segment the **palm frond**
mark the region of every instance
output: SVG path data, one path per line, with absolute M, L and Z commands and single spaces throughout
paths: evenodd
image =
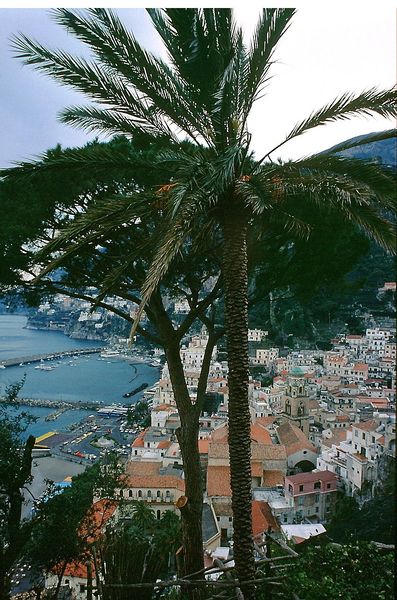
M 272 64 L 271 59 L 281 38 L 289 28 L 291 20 L 296 12 L 295 9 L 285 8 L 264 8 L 252 39 L 248 57 L 247 72 L 245 80 L 244 93 L 245 100 L 244 117 L 246 119 L 254 101 L 258 96 L 268 76 L 269 70 Z
M 306 119 L 297 124 L 290 132 L 283 141 L 267 153 L 264 158 L 268 156 L 283 145 L 292 139 L 297 137 L 310 130 L 328 123 L 347 119 L 353 116 L 371 116 L 378 115 L 384 117 L 397 117 L 397 92 L 396 88 L 384 91 L 379 91 L 374 87 L 357 95 L 352 93 L 345 93 L 320 109 L 314 112 Z

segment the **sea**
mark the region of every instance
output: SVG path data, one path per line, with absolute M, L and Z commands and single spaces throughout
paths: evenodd
M 75 358 L 67 357 L 46 363 L 56 366 L 51 372 L 34 368 L 40 363 L 25 364 L 0 369 L 0 395 L 4 395 L 6 387 L 26 379 L 19 394 L 21 398 L 31 398 L 72 402 L 78 406 L 79 402 L 95 402 L 100 406 L 114 403 L 126 405 L 133 404 L 142 397 L 143 391 L 130 398 L 123 398 L 123 394 L 127 393 L 146 382 L 150 388 L 159 378 L 159 369 L 143 361 L 141 357 L 127 361 L 117 358 L 101 358 L 98 353 Z M 60 332 L 31 329 L 27 328 L 27 318 L 19 315 L 0 315 L 0 361 L 8 359 L 58 352 L 75 349 L 104 346 L 103 342 L 73 339 Z M 45 417 L 56 410 L 55 408 L 22 406 L 24 410 L 38 419 L 30 425 L 26 433 L 31 433 L 37 437 L 48 431 L 63 431 L 94 412 L 80 409 L 66 411 L 56 421 L 46 422 Z

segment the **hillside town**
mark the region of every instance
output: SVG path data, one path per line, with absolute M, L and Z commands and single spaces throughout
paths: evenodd
M 341 497 L 353 497 L 361 505 L 375 494 L 384 474 L 386 461 L 395 457 L 396 359 L 396 329 L 391 325 L 366 328 L 365 334 L 342 334 L 332 339 L 330 350 L 287 350 L 268 346 L 268 332 L 260 329 L 249 330 L 250 361 L 253 368 L 261 367 L 271 384 L 264 386 L 260 379 L 250 378 L 249 395 L 251 418 L 252 527 L 255 540 L 263 540 L 267 531 L 292 544 L 299 544 L 310 538 L 325 534 Z M 102 528 L 126 518 L 129 503 L 144 502 L 151 508 L 158 520 L 168 511 L 178 512 L 183 505 L 185 488 L 182 457 L 176 433 L 180 423 L 166 361 L 158 383 L 144 391 L 144 401 L 150 410 L 150 426 L 131 429 L 126 419 L 126 411 L 113 412 L 117 420 L 112 429 L 133 434 L 129 449 L 123 452 L 123 485 L 117 492 L 117 500 L 103 514 Z M 203 512 L 203 549 L 206 566 L 210 566 L 217 557 L 230 558 L 232 552 L 233 518 L 231 500 L 228 431 L 228 379 L 227 362 L 219 359 L 216 347 L 212 355 L 206 393 L 207 409 L 201 415 L 198 441 L 205 497 Z M 198 382 L 208 338 L 204 328 L 181 348 L 181 357 L 191 400 L 195 404 Z M 73 565 L 65 571 L 63 583 L 73 589 L 77 597 L 86 597 L 86 567 Z M 95 500 L 94 511 L 105 501 L 99 495 Z M 46 586 L 54 585 L 54 576 L 49 573 Z M 161 355 L 161 349 L 155 349 L 154 354 Z M 176 311 L 185 310 L 178 304 Z

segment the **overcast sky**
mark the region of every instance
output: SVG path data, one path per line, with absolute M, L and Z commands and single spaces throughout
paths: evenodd
M 260 156 L 281 141 L 294 124 L 345 91 L 361 91 L 371 87 L 388 88 L 396 83 L 396 10 L 388 0 L 374 4 L 353 1 L 313 2 L 301 0 L 292 4 L 299 7 L 289 30 L 281 41 L 276 56 L 277 60 L 266 96 L 259 101 L 253 111 L 250 123 L 255 151 Z M 90 138 L 83 132 L 59 123 L 56 116 L 63 107 L 86 102 L 85 98 L 67 88 L 53 82 L 29 67 L 22 66 L 12 55 L 9 40 L 12 35 L 21 32 L 52 48 L 60 48 L 76 54 L 87 52 L 83 46 L 52 21 L 46 8 L 49 3 L 27 2 L 24 8 L 7 8 L 8 4 L 0 0 L 0 167 L 35 156 L 60 142 L 64 146 L 83 145 Z M 278 151 L 273 157 L 294 158 L 324 149 L 342 140 L 364 133 L 394 127 L 395 123 L 379 118 L 374 119 L 362 118 L 321 127 L 318 131 L 304 135 Z M 144 46 L 157 53 L 162 53 L 161 43 L 143 8 L 121 8 L 118 12 Z M 259 10 L 246 1 L 243 9 L 236 9 L 236 16 L 249 36 Z M 119 6 L 133 6 L 132 2 L 119 2 Z M 187 2 L 167 4 L 187 6 Z M 228 6 L 218 0 L 216 6 Z M 85 5 L 75 1 L 73 7 Z

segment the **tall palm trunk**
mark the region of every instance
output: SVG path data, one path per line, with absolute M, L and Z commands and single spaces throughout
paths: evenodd
M 234 535 L 234 556 L 238 580 L 245 581 L 252 579 L 255 573 L 251 510 L 251 468 L 250 415 L 248 400 L 248 384 L 249 376 L 248 353 L 248 311 L 246 225 L 243 217 L 234 214 L 225 216 L 222 225 L 224 246 L 222 264 L 225 304 L 225 323 L 227 340 L 229 400 L 229 444 Z M 244 597 L 246 600 L 254 598 L 254 590 L 250 587 L 243 586 Z

